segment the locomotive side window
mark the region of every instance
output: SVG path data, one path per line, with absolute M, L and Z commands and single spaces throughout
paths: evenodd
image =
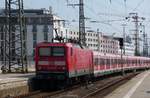
M 51 56 L 51 48 L 39 48 L 39 56 Z
M 55 56 L 64 56 L 65 55 L 65 51 L 64 47 L 53 47 L 52 51 L 52 55 Z

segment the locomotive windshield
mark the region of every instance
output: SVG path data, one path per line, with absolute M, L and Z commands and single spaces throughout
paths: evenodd
M 53 51 L 52 52 L 53 56 L 64 56 L 64 48 L 62 47 L 53 47 Z
M 39 48 L 39 56 L 64 56 L 65 55 L 65 51 L 64 47 L 43 47 L 45 48 L 41 47 L 43 48 Z
M 51 56 L 51 48 L 39 48 L 39 56 Z

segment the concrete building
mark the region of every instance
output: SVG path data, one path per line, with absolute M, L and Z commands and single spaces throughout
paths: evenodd
M 65 28 L 64 21 L 63 21 L 57 16 L 51 15 L 53 14 L 49 13 L 51 12 L 44 9 L 25 9 L 24 11 L 26 23 L 27 37 L 27 47 L 28 59 L 33 59 L 33 58 L 35 51 L 35 47 L 37 43 L 45 41 L 46 42 L 52 42 L 52 39 L 56 37 L 56 33 L 54 29 L 57 29 L 58 35 L 61 36 L 66 37 L 67 33 L 66 35 L 67 30 L 66 29 L 68 28 Z M 0 17 L 0 28 L 2 28 L 4 24 L 5 23 L 1 22 L 3 20 L 4 14 L 4 10 L 1 10 Z M 0 33 L 3 33 L 1 29 Z M 13 12 L 15 13 L 16 11 L 14 10 Z M 0 45 L 2 41 L 0 40 L 1 41 L 0 43 Z M 1 36 L 1 34 L 0 34 L 0 38 Z
M 125 42 L 124 44 L 125 50 L 123 53 L 125 54 L 123 55 L 134 56 L 135 52 L 135 47 L 133 43 L 129 43 Z
M 124 45 L 124 49 L 122 51 L 123 55 L 132 56 L 136 55 L 135 54 L 135 47 L 133 43 L 129 43 L 125 42 Z M 121 54 L 121 49 L 119 49 L 119 54 Z
M 58 36 L 60 36 L 66 39 L 69 37 L 69 28 L 65 27 L 65 20 L 64 20 L 61 18 L 59 16 L 53 15 L 53 27 L 54 29 L 53 29 L 53 38 L 55 38 L 57 35 L 56 35 L 56 32 L 58 33 Z M 57 30 L 57 31 L 56 31 Z
M 118 54 L 119 48 L 119 41 L 114 39 L 110 36 L 102 35 L 102 33 L 98 32 L 100 33 L 94 32 L 86 32 L 86 43 L 89 48 L 90 49 L 95 51 L 99 51 L 103 53 Z M 70 38 L 78 40 L 79 38 L 79 32 L 71 31 L 70 32 Z
M 37 43 L 45 41 L 46 42 L 52 42 L 52 39 L 56 37 L 56 35 L 57 33 L 59 37 L 60 36 L 66 39 L 68 39 L 69 38 L 78 40 L 79 38 L 79 32 L 74 30 L 69 30 L 69 29 L 65 27 L 65 21 L 61 18 L 58 16 L 52 14 L 51 11 L 48 11 L 44 9 L 27 9 L 25 10 L 24 10 L 26 22 L 27 32 L 27 47 L 28 59 L 33 59 L 33 58 L 35 51 L 35 47 Z M 119 48 L 119 41 L 118 41 L 114 39 L 110 36 L 103 35 L 102 33 L 92 32 L 86 32 L 86 42 L 89 49 L 96 51 L 101 51 L 99 52 L 105 53 L 118 54 Z M 4 10 L 1 10 L 0 13 L 0 28 L 2 28 L 4 24 L 2 21 L 4 16 Z M 127 47 L 126 53 L 128 53 L 127 49 L 128 50 L 133 50 L 128 48 Z M 2 29 L 0 29 L 0 34 L 2 31 Z M 1 40 L 0 45 L 2 41 Z M 15 9 L 14 12 L 15 14 Z M 1 44 L 0 46 L 2 46 Z M 131 45 L 130 47 L 132 47 Z
M 120 56 L 121 52 L 119 43 L 119 39 L 116 37 L 111 36 L 107 35 L 103 35 L 103 33 L 99 32 L 100 33 L 94 32 L 86 32 L 86 41 L 88 48 L 92 50 L 101 52 L 102 53 L 117 54 L 115 55 L 119 54 Z M 123 50 L 124 55 L 133 56 L 134 56 L 135 48 L 134 43 L 133 45 L 132 41 L 127 40 L 130 42 L 125 42 L 124 45 L 125 50 Z M 79 40 L 79 32 L 78 32 L 74 30 L 70 30 L 69 33 L 68 38 Z
M 119 41 L 114 39 L 113 38 L 112 36 L 108 36 L 104 35 L 101 34 L 99 41 L 100 41 L 99 45 L 100 45 L 99 51 L 102 53 L 116 54 L 118 54 L 119 48 Z
M 97 51 L 98 49 L 98 35 L 100 35 L 96 32 L 86 32 L 86 43 L 89 49 Z M 75 30 L 70 30 L 69 32 L 69 36 L 68 34 L 69 38 L 77 40 L 79 40 L 79 32 L 73 31 Z
M 37 43 L 45 41 L 45 42 L 52 41 L 53 33 L 53 16 L 49 13 L 45 13 L 44 10 L 40 9 L 42 10 L 25 10 L 25 15 L 27 22 L 27 48 L 28 56 L 32 58 L 35 52 L 35 48 Z

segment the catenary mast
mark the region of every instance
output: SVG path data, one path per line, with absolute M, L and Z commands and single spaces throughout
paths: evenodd
M 28 71 L 27 66 L 27 59 L 26 42 L 26 29 L 24 13 L 23 4 L 23 0 L 5 0 L 5 17 L 6 23 L 4 23 L 4 29 L 3 38 L 4 42 L 3 47 L 3 70 L 5 70 L 7 72 L 26 72 Z

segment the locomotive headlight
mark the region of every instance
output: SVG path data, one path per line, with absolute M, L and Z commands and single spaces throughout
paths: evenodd
M 59 66 L 63 66 L 66 65 L 65 61 L 55 61 L 54 64 Z

